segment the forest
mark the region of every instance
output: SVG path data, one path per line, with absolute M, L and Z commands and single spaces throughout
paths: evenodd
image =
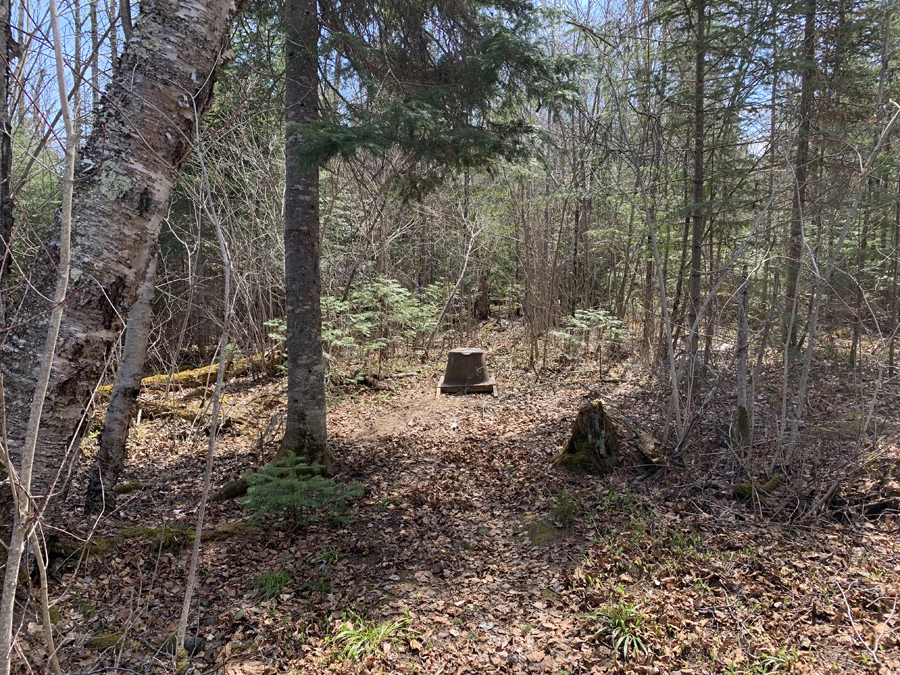
M 900 673 L 900 357 L 894 352 L 900 326 L 900 10 L 889 0 L 82 0 L 0 0 L 0 543 L 0 673 L 259 675 L 321 673 L 769 674 Z

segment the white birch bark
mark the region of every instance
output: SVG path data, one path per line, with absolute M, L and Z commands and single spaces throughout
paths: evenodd
M 0 675 L 8 675 L 10 671 L 16 596 L 19 580 L 19 572 L 25 544 L 34 529 L 36 515 L 31 491 L 41 418 L 49 388 L 57 338 L 59 334 L 64 308 L 62 304 L 67 292 L 71 258 L 71 242 L 75 157 L 79 139 L 67 101 L 62 39 L 56 0 L 50 0 L 50 16 L 54 47 L 57 82 L 65 128 L 65 168 L 59 222 L 59 261 L 53 276 L 52 306 L 43 338 L 43 350 L 32 350 L 39 361 L 33 396 L 29 402 L 18 457 L 11 457 L 9 428 L 17 426 L 18 420 L 12 419 L 3 410 L 7 423 L 5 443 L 0 454 L 9 479 L 11 503 L 5 515 L 12 517 L 12 529 L 6 553 L 5 570 L 0 606 Z
M 104 421 L 99 440 L 98 456 L 90 477 L 85 498 L 85 512 L 110 511 L 116 507 L 116 495 L 115 488 L 126 458 L 126 444 L 136 400 L 139 394 L 152 320 L 152 305 L 155 289 L 157 257 L 151 263 L 137 300 L 129 312 L 122 358 L 104 416 Z
M 82 415 L 111 348 L 155 254 L 160 227 L 179 172 L 191 151 L 195 110 L 205 112 L 211 101 L 214 75 L 227 50 L 232 22 L 238 11 L 240 0 L 172 0 L 144 4 L 88 142 L 80 154 L 73 201 L 72 257 L 68 298 L 65 303 L 34 463 L 34 493 L 40 511 L 53 490 L 59 468 L 80 439 Z M 46 333 L 51 302 L 46 301 L 55 282 L 59 244 L 58 223 L 45 248 L 50 253 L 36 260 L 27 294 L 19 300 L 17 314 L 7 318 L 6 338 L 0 348 L 0 364 L 6 387 L 9 453 L 14 460 L 21 458 L 27 415 L 41 362 L 38 346 Z M 8 511 L 0 506 L 0 519 Z

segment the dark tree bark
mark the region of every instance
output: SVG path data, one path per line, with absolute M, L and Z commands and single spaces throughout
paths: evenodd
M 133 28 L 132 24 L 131 5 L 130 0 L 120 0 L 119 5 L 119 19 L 121 23 L 122 29 L 126 42 L 131 39 Z
M 13 225 L 13 205 L 10 196 L 11 164 L 12 157 L 11 140 L 11 124 L 9 106 L 9 63 L 15 52 L 10 26 L 11 8 L 11 0 L 0 0 L 0 281 L 4 275 L 11 258 L 10 250 Z M 0 326 L 3 325 L 5 314 L 5 301 L 0 288 Z
M 122 359 L 105 413 L 103 427 L 100 435 L 98 457 L 92 470 L 85 496 L 85 513 L 91 513 L 101 510 L 112 511 L 116 504 L 115 488 L 126 458 L 126 443 L 136 400 L 139 394 L 152 320 L 152 304 L 155 288 L 157 257 L 151 261 L 137 299 L 129 312 Z
M 743 447 L 748 446 L 751 440 L 752 404 L 752 399 L 748 390 L 747 368 L 748 362 L 748 325 L 749 303 L 748 274 L 747 264 L 742 269 L 741 282 L 738 293 L 738 315 L 736 367 L 736 391 L 737 395 L 736 426 L 738 439 Z
M 694 107 L 693 164 L 693 188 L 691 218 L 691 268 L 689 289 L 690 303 L 687 348 L 689 361 L 688 368 L 688 381 L 692 383 L 696 369 L 696 363 L 699 340 L 699 325 L 695 325 L 701 302 L 701 283 L 702 247 L 704 227 L 704 158 L 705 123 L 705 66 L 706 46 L 705 27 L 706 23 L 705 10 L 705 0 L 696 0 L 696 37 Z
M 190 153 L 195 124 L 210 105 L 215 73 L 229 42 L 231 26 L 241 0 L 182 0 L 145 4 L 103 102 L 103 107 L 78 164 L 74 195 L 70 283 L 37 444 L 32 493 L 39 506 L 54 487 L 67 457 L 81 439 L 83 413 L 120 329 L 118 317 L 127 315 L 155 253 L 161 224 L 178 175 Z M 9 452 L 15 464 L 19 461 L 29 409 L 39 367 L 39 357 L 48 319 L 48 301 L 56 280 L 56 260 L 59 244 L 58 221 L 44 251 L 31 270 L 30 285 L 17 300 L 17 313 L 9 317 L 0 352 L 0 367 L 4 380 Z M 6 519 L 10 509 L 0 507 L 0 518 Z
M 324 384 L 324 362 L 321 341 L 319 199 L 319 180 L 318 167 L 307 168 L 300 159 L 305 141 L 303 127 L 318 118 L 318 49 L 319 27 L 316 0 L 287 0 L 285 4 L 286 130 L 285 249 L 285 274 L 288 382 L 286 428 L 282 443 L 282 453 L 303 456 L 308 462 L 330 467 L 330 458 L 326 441 L 326 410 Z
M 806 210 L 810 135 L 813 98 L 814 77 L 816 69 L 815 52 L 815 32 L 816 0 L 807 0 L 805 7 L 803 52 L 802 56 L 801 91 L 799 114 L 799 123 L 794 170 L 796 179 L 791 216 L 789 246 L 787 254 L 786 288 L 783 324 L 784 340 L 792 352 L 796 344 L 798 326 L 795 317 L 796 298 L 799 290 L 799 275 L 802 250 L 803 222 Z

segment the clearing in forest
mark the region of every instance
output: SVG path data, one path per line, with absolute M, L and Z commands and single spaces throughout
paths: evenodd
M 726 476 L 727 451 L 715 445 L 713 431 L 701 427 L 682 467 L 646 472 L 627 463 L 605 478 L 572 476 L 552 469 L 549 462 L 565 441 L 578 408 L 597 395 L 597 373 L 561 371 L 535 376 L 498 351 L 488 356 L 491 373 L 501 384 L 500 396 L 434 396 L 442 364 L 406 366 L 400 377 L 384 377 L 375 388 L 342 389 L 331 403 L 328 419 L 341 482 L 364 485 L 353 520 L 337 524 L 324 520 L 293 529 L 282 523 L 255 522 L 236 500 L 212 505 L 208 518 L 197 598 L 189 632 L 196 638 L 191 673 L 588 673 L 629 672 L 651 673 L 900 672 L 897 607 L 900 566 L 896 517 L 822 519 L 788 526 L 792 479 L 766 505 L 737 502 Z M 172 672 L 172 658 L 164 648 L 177 623 L 190 553 L 189 545 L 200 488 L 206 434 L 179 416 L 144 417 L 133 429 L 120 511 L 98 521 L 72 515 L 71 531 L 100 543 L 91 555 L 59 564 L 50 597 L 56 597 L 62 659 L 69 671 L 94 672 L 113 665 L 142 673 Z M 268 422 L 282 410 L 284 380 L 229 381 L 225 407 L 230 419 L 220 441 L 214 484 L 218 486 L 271 458 L 278 444 Z M 598 393 L 651 431 L 664 411 L 664 393 L 625 363 Z M 30 622 L 28 661 L 41 660 L 40 627 Z M 633 446 L 636 430 L 625 428 L 622 443 Z M 72 502 L 83 487 L 82 477 L 73 486 Z

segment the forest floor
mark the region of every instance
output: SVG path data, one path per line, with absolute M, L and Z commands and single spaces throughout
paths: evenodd
M 193 673 L 444 673 L 763 673 L 900 672 L 900 543 L 897 517 L 888 509 L 864 518 L 865 490 L 855 502 L 844 487 L 836 497 L 847 508 L 804 521 L 796 515 L 815 499 L 792 474 L 768 504 L 741 503 L 733 495 L 734 463 L 709 426 L 700 426 L 682 467 L 646 471 L 629 461 L 606 477 L 578 477 L 551 469 L 551 459 L 564 443 L 578 408 L 599 394 L 628 416 L 622 442 L 632 445 L 637 427 L 660 428 L 665 402 L 652 377 L 626 360 L 606 374 L 606 384 L 591 370 L 563 368 L 540 375 L 524 369 L 515 341 L 485 333 L 489 366 L 500 385 L 499 395 L 434 396 L 443 362 L 407 363 L 375 386 L 335 389 L 328 419 L 339 481 L 364 485 L 353 522 L 336 524 L 323 520 L 294 529 L 254 521 L 237 500 L 210 505 L 190 633 L 202 641 L 190 664 Z M 57 562 L 50 594 L 57 610 L 55 626 L 64 672 L 172 673 L 174 663 L 163 647 L 178 625 L 191 544 L 178 528 L 193 528 L 208 436 L 184 419 L 145 419 L 132 427 L 129 462 L 122 480 L 135 490 L 119 497 L 120 510 L 99 520 L 72 512 L 71 532 L 111 544 L 82 559 Z M 234 420 L 219 439 L 214 481 L 216 487 L 271 458 L 278 444 L 269 422 L 283 410 L 285 380 L 229 381 L 225 409 Z M 38 620 L 23 626 L 19 666 L 40 672 L 45 654 Z M 86 458 L 70 494 L 75 508 L 89 464 Z M 760 397 L 757 427 L 765 434 L 767 401 Z M 160 395 L 151 391 L 141 398 L 146 408 Z

